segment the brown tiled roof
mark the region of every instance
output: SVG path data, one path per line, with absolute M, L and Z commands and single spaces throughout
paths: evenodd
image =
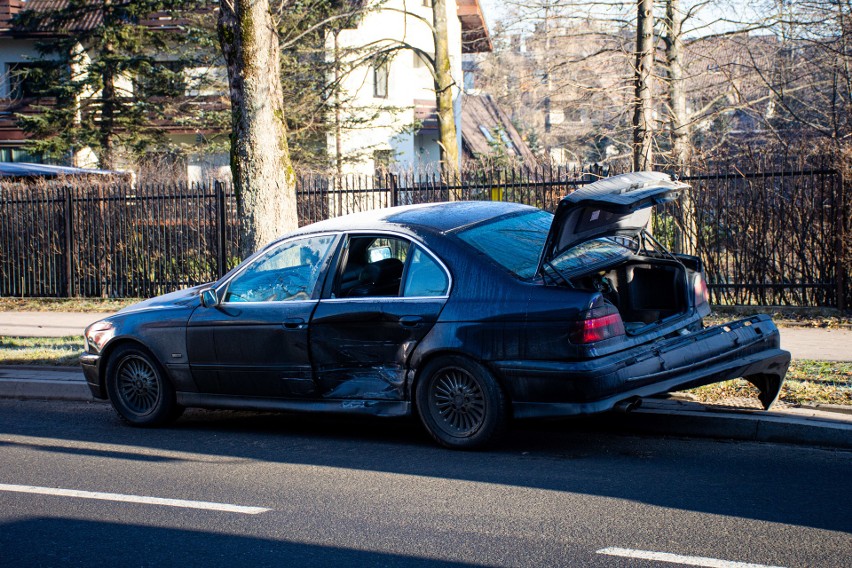
M 103 22 L 103 1 L 91 0 L 88 7 L 81 4 L 76 14 L 63 14 L 55 20 L 47 19 L 40 20 L 34 29 L 26 29 L 20 25 L 3 30 L 2 19 L 2 5 L 8 3 L 20 3 L 20 0 L 0 0 L 0 33 L 4 32 L 15 35 L 31 35 L 48 36 L 54 34 L 67 34 L 77 32 L 83 32 L 95 29 Z M 69 0 L 28 0 L 16 11 L 21 12 L 35 12 L 48 15 L 57 14 L 69 7 Z M 167 12 L 155 12 L 139 23 L 149 28 L 168 29 L 174 28 L 186 22 L 171 17 Z M 69 16 L 77 16 L 69 19 Z
M 479 0 L 456 0 L 457 8 L 457 13 L 462 26 L 462 49 L 463 53 L 489 52 L 493 50 L 493 46 L 481 8 Z
M 462 142 L 465 152 L 474 156 L 484 156 L 492 153 L 494 149 L 482 130 L 483 128 L 490 133 L 501 130 L 508 136 L 514 147 L 516 157 L 524 162 L 531 163 L 535 162 L 535 157 L 529 147 L 515 128 L 506 112 L 501 109 L 491 95 L 477 95 L 463 94 L 462 99 Z M 500 134 L 491 134 L 496 139 Z

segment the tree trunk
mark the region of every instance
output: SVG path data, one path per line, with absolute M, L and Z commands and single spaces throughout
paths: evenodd
M 236 193 L 240 231 L 240 254 L 243 259 L 282 233 L 296 229 L 298 225 L 294 170 L 289 155 L 280 72 L 280 56 L 278 35 L 267 0 L 221 0 L 218 27 L 220 45 L 227 65 L 231 106 L 231 166 Z
M 552 100 L 553 84 L 551 70 L 551 60 L 552 56 L 551 51 L 550 13 L 551 3 L 544 4 L 544 17 L 542 23 L 542 28 L 544 36 L 544 52 L 542 55 L 542 67 L 544 75 L 543 81 L 545 90 L 543 105 L 544 107 L 544 131 L 543 144 L 549 161 L 551 157 L 552 139 L 551 140 L 552 127 Z
M 669 123 L 671 138 L 671 166 L 680 177 L 688 176 L 691 154 L 690 130 L 686 107 L 685 83 L 683 73 L 683 42 L 682 33 L 683 15 L 680 9 L 680 0 L 666 0 L 666 20 L 665 51 L 667 66 L 669 109 Z M 682 216 L 679 221 L 680 241 L 679 252 L 695 254 L 697 250 L 697 228 L 695 206 L 692 191 L 686 191 L 680 203 Z
M 638 0 L 637 23 L 637 41 L 635 75 L 635 93 L 633 121 L 633 164 L 634 170 L 653 170 L 653 164 L 653 98 L 651 83 L 655 56 L 654 37 L 653 0 Z
M 669 98 L 669 118 L 671 133 L 672 156 L 671 163 L 675 171 L 681 175 L 688 175 L 689 162 L 691 151 L 689 121 L 687 115 L 685 85 L 683 74 L 683 42 L 682 33 L 683 15 L 680 10 L 680 0 L 666 0 L 666 35 L 665 40 Z
M 453 91 L 454 81 L 452 76 L 448 42 L 447 0 L 433 0 L 433 21 L 435 42 L 435 80 L 436 102 L 440 136 L 441 158 L 442 172 L 449 180 L 456 177 L 459 167 L 459 159 L 458 144 L 453 101 Z

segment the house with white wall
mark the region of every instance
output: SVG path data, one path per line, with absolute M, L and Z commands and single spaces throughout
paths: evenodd
M 360 58 L 360 65 L 346 69 L 340 95 L 351 109 L 342 112 L 359 113 L 372 108 L 375 112 L 375 118 L 368 128 L 354 128 L 331 132 L 329 139 L 329 154 L 333 160 L 341 160 L 339 172 L 370 174 L 383 168 L 391 170 L 436 167 L 440 160 L 439 136 L 436 110 L 434 81 L 430 68 L 435 49 L 432 30 L 433 8 L 431 0 L 387 0 L 366 11 L 356 28 L 329 35 L 327 52 L 331 54 L 341 50 L 350 52 L 352 60 Z M 451 73 L 454 81 L 453 96 L 459 150 L 461 146 L 462 53 L 491 49 L 478 0 L 453 0 L 446 2 Z M 368 47 L 368 55 L 359 54 L 358 47 Z
M 329 58 L 342 51 L 350 55 L 339 67 L 346 70 L 339 78 L 341 86 L 339 110 L 328 119 L 336 124 L 328 138 L 327 150 L 330 160 L 340 173 L 372 174 L 381 168 L 398 169 L 436 166 L 440 159 L 434 85 L 427 60 L 435 51 L 431 27 L 433 9 L 431 0 L 387 0 L 365 3 L 366 8 L 353 28 L 328 33 L 326 46 Z M 0 161 L 30 161 L 37 158 L 28 154 L 25 147 L 27 136 L 18 126 L 14 114 L 33 112 L 23 85 L 15 82 L 16 69 L 29 65 L 37 65 L 41 54 L 35 49 L 38 38 L 16 33 L 11 27 L 12 18 L 19 12 L 43 4 L 46 0 L 0 0 Z M 490 50 L 491 45 L 478 0 L 448 0 L 447 9 L 451 70 L 455 82 L 454 95 L 459 148 L 461 143 L 462 53 Z M 186 127 L 179 124 L 162 124 L 170 139 L 188 148 L 187 170 L 190 181 L 225 175 L 228 167 L 228 153 L 192 152 L 194 146 L 202 147 L 205 138 L 223 134 Z M 69 157 L 69 165 L 95 167 L 92 154 L 83 147 Z M 219 96 L 223 98 L 226 93 L 224 81 L 219 81 L 223 89 Z M 204 92 L 204 96 L 215 98 L 215 93 Z

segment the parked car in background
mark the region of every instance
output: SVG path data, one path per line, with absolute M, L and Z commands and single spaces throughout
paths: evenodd
M 87 327 L 87 352 L 81 360 L 92 393 L 99 398 L 109 398 L 120 416 L 133 425 L 156 426 L 176 418 L 185 407 L 352 413 L 386 416 L 417 415 L 431 437 L 447 447 L 473 448 L 498 440 L 512 419 L 590 414 L 633 405 L 642 397 L 743 376 L 757 386 L 766 409 L 777 399 L 791 356 L 779 348 L 779 333 L 769 316 L 755 316 L 710 328 L 702 324 L 710 309 L 700 258 L 670 253 L 645 231 L 653 206 L 676 199 L 688 186 L 659 173 L 633 173 L 598 181 L 563 198 L 555 215 L 524 205 L 498 202 L 459 202 L 398 207 L 352 215 L 309 225 L 268 245 L 216 282 L 144 301 Z

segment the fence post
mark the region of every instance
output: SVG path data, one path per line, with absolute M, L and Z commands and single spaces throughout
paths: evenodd
M 65 185 L 65 261 L 66 291 L 67 297 L 74 297 L 75 291 L 73 275 L 73 219 L 73 202 L 71 188 Z
M 839 202 L 835 208 L 837 212 L 835 234 L 836 273 L 837 309 L 842 312 L 846 310 L 847 276 L 848 259 L 846 257 L 848 247 L 845 240 L 845 225 L 850 213 L 846 198 L 846 178 L 844 164 L 841 164 L 835 179 L 839 181 L 839 186 L 834 193 Z
M 395 174 L 388 174 L 388 180 L 390 185 L 391 197 L 391 206 L 396 206 L 399 204 L 398 199 L 398 186 Z
M 217 234 L 217 268 L 218 278 L 221 278 L 226 273 L 226 254 L 225 249 L 227 240 L 226 237 L 226 209 L 224 184 L 218 180 L 214 182 L 216 204 Z

